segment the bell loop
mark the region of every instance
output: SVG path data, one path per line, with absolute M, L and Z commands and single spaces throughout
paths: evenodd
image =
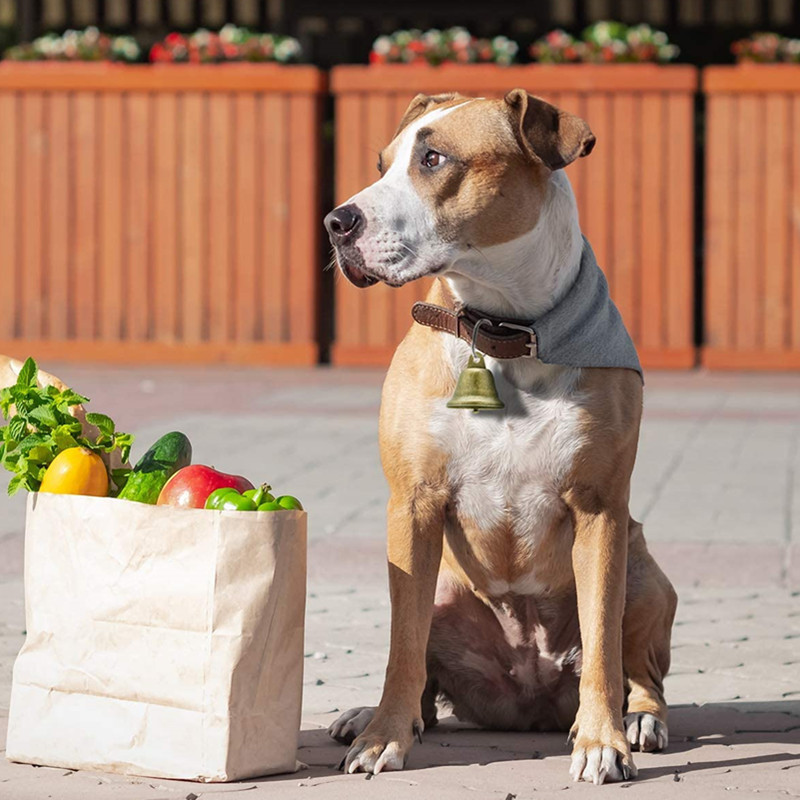
M 490 323 L 490 319 L 482 318 L 476 322 L 474 327 L 472 337 L 471 348 L 472 360 L 477 359 L 476 346 L 477 337 L 480 326 L 484 323 Z

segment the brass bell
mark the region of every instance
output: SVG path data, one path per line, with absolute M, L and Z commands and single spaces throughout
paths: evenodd
M 483 355 L 473 352 L 466 367 L 460 375 L 453 396 L 447 404 L 447 408 L 464 409 L 470 409 L 474 411 L 504 409 L 504 404 L 498 395 L 492 372 L 486 367 Z

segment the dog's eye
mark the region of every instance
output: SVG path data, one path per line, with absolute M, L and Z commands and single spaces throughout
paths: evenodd
M 380 174 L 384 173 L 383 172 L 383 168 L 382 155 L 379 155 L 378 158 L 377 165 L 377 169 Z
M 434 150 L 428 150 L 425 154 L 422 160 L 423 165 L 429 168 L 434 168 L 439 166 L 446 161 L 446 156 Z

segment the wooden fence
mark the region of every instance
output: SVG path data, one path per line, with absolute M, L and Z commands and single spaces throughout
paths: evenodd
M 376 153 L 388 142 L 407 104 L 417 92 L 459 91 L 469 95 L 502 96 L 508 89 L 520 86 L 587 120 L 599 140 L 592 154 L 567 168 L 578 201 L 581 223 L 609 280 L 610 290 L 638 347 L 643 364 L 652 368 L 689 368 L 697 358 L 693 341 L 694 297 L 693 287 L 694 153 L 693 105 L 698 71 L 692 66 L 605 65 L 501 67 L 469 66 L 435 68 L 402 66 L 344 66 L 333 69 L 330 82 L 336 101 L 336 198 L 339 203 L 376 179 Z M 382 285 L 362 291 L 339 279 L 336 285 L 336 337 L 331 357 L 337 364 L 385 364 L 409 327 L 411 305 L 425 294 L 428 284 L 422 280 L 394 290 Z
M 23 357 L 98 359 L 112 361 L 248 361 L 313 364 L 319 359 L 316 328 L 320 204 L 318 174 L 320 108 L 325 76 L 315 68 L 239 65 L 207 67 L 176 66 L 20 65 L 0 64 L 0 276 L 0 351 Z
M 748 65 L 740 67 L 718 67 L 706 69 L 702 83 L 707 94 L 705 309 L 705 342 L 702 359 L 705 366 L 717 369 L 800 369 L 800 65 Z

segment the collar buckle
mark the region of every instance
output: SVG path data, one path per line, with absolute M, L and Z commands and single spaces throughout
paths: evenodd
M 528 353 L 520 357 L 525 358 L 536 358 L 538 349 L 537 344 L 537 340 L 535 332 L 532 327 L 504 321 L 498 323 L 498 327 L 503 327 L 517 330 L 523 332 L 528 333 L 531 340 L 524 345 L 528 348 Z

